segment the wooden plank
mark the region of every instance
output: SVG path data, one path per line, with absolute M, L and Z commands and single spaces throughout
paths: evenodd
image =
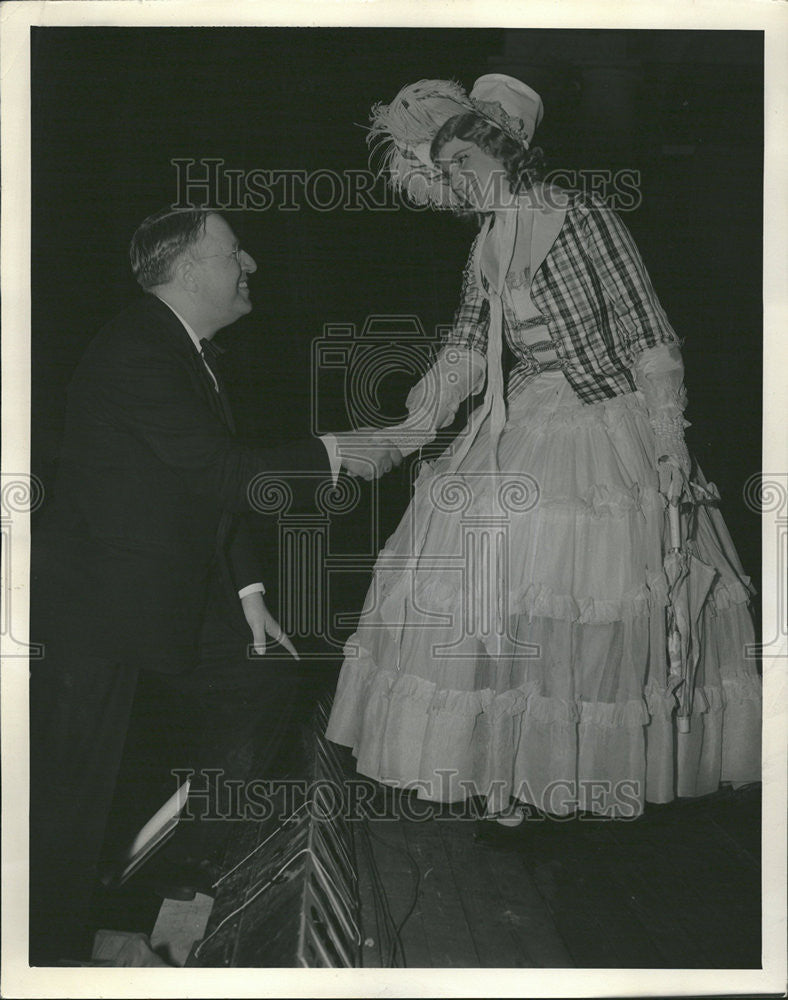
M 731 857 L 728 844 L 717 838 L 715 826 L 710 823 L 692 832 L 697 835 L 688 843 L 684 842 L 672 853 L 667 845 L 663 849 L 666 867 L 673 865 L 674 880 L 670 888 L 675 895 L 676 883 L 680 881 L 690 906 L 686 917 L 692 924 L 695 938 L 702 936 L 702 946 L 712 966 L 717 968 L 760 967 L 761 960 L 760 922 L 761 924 L 760 874 L 749 865 L 737 864 Z
M 760 874 L 761 868 L 761 829 L 760 820 L 749 829 L 744 829 L 740 826 L 730 826 L 726 821 L 727 817 L 717 818 L 712 814 L 711 824 L 715 827 L 720 844 L 725 844 L 734 855 L 737 866 L 744 870 L 749 869 Z
M 496 894 L 512 935 L 521 940 L 533 966 L 543 968 L 573 968 L 575 964 L 546 903 L 538 889 L 532 874 L 521 855 L 503 851 L 492 850 L 477 844 L 477 867 L 488 879 Z
M 354 824 L 354 845 L 360 912 L 360 930 L 362 938 L 361 958 L 364 968 L 379 968 L 384 966 L 385 931 L 382 925 L 381 914 L 377 913 L 376 896 L 373 887 L 373 874 L 367 841 L 362 832 L 359 824 Z
M 416 877 L 412 862 L 407 859 L 408 845 L 403 828 L 404 821 L 395 819 L 369 820 L 369 832 L 373 835 L 372 844 L 375 858 L 395 925 L 401 925 L 399 935 L 407 967 L 432 967 L 432 961 L 424 919 L 421 895 L 423 887 L 420 870 L 419 895 L 413 906 L 416 887 Z M 388 964 L 388 956 L 383 956 L 384 964 Z
M 615 892 L 612 881 L 612 869 L 616 861 L 604 836 L 605 823 L 559 822 L 546 820 L 527 824 L 511 832 L 511 856 L 520 856 L 531 877 L 535 895 L 540 897 L 550 919 L 549 924 L 554 930 L 555 937 L 547 943 L 553 947 L 555 938 L 562 942 L 573 964 L 583 967 L 647 967 L 660 963 L 648 927 L 630 907 L 629 893 Z
M 532 870 L 535 883 L 549 906 L 553 919 L 577 967 L 618 967 L 619 955 L 610 938 L 601 930 L 594 920 L 593 915 L 584 904 L 582 877 L 578 878 L 564 862 L 554 859 L 536 865 Z
M 760 784 L 754 784 L 720 797 L 719 803 L 714 803 L 710 810 L 713 818 L 725 831 L 727 835 L 737 846 L 737 850 L 751 861 L 760 871 L 762 848 L 762 792 Z
M 666 967 L 685 968 L 718 968 L 719 949 L 708 933 L 708 912 L 691 887 L 693 866 L 699 861 L 697 853 L 682 850 L 680 830 L 672 840 L 669 828 L 654 829 L 647 826 L 628 825 L 611 831 L 618 845 L 612 873 L 619 891 L 629 893 L 631 905 L 648 927 Z
M 588 924 L 588 941 L 591 947 L 582 960 L 582 964 L 598 966 L 602 963 L 603 941 L 607 948 L 611 965 L 620 968 L 643 968 L 658 967 L 668 957 L 662 954 L 651 934 L 648 919 L 632 904 L 636 902 L 628 888 L 617 885 L 614 876 L 618 863 L 617 851 L 602 827 L 591 828 L 581 823 L 575 828 L 574 849 L 565 862 L 569 886 L 575 886 L 568 905 L 579 905 Z M 576 958 L 580 964 L 580 956 L 576 954 Z
M 643 832 L 658 843 L 666 882 L 674 898 L 682 890 L 691 907 L 689 919 L 694 937 L 702 939 L 702 947 L 713 967 L 759 967 L 761 948 L 761 900 L 760 867 L 752 853 L 743 849 L 721 829 L 714 817 L 725 818 L 733 825 L 760 824 L 758 796 L 745 803 L 723 792 L 704 801 L 665 810 Z
M 479 864 L 480 846 L 473 841 L 473 824 L 459 820 L 438 820 L 434 825 L 447 857 L 448 864 L 459 893 L 466 921 L 475 944 L 480 966 L 496 968 L 511 968 L 532 967 L 533 963 L 524 944 L 525 933 L 521 924 L 521 919 L 502 903 L 500 897 L 485 868 Z M 524 875 L 524 869 L 520 866 L 520 876 Z
M 417 861 L 422 875 L 421 907 L 432 967 L 480 967 L 481 963 L 474 939 L 470 931 L 458 886 L 450 869 L 447 856 L 434 820 L 421 822 L 401 821 L 409 851 Z

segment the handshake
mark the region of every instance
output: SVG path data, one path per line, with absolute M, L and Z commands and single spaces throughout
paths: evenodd
M 403 454 L 392 440 L 386 437 L 385 429 L 363 428 L 358 430 L 333 434 L 336 444 L 336 456 L 338 463 L 349 475 L 367 480 L 377 479 L 402 462 Z

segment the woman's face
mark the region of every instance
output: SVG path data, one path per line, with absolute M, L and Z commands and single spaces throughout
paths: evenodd
M 504 169 L 500 161 L 485 152 L 472 141 L 455 137 L 444 144 L 435 163 L 447 179 L 452 189 L 469 207 L 481 212 L 489 212 L 504 208 L 512 203 L 514 198 L 509 186 Z

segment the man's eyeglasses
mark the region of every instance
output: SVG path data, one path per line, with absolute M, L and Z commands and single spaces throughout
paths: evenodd
M 201 257 L 196 257 L 195 260 L 204 260 L 218 258 L 234 257 L 239 266 L 241 266 L 241 255 L 245 254 L 245 252 L 240 246 L 226 253 L 209 255 Z

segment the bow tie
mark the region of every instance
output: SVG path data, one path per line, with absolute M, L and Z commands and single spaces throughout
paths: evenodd
M 226 351 L 211 340 L 204 338 L 200 340 L 201 351 L 207 362 L 219 360 Z

